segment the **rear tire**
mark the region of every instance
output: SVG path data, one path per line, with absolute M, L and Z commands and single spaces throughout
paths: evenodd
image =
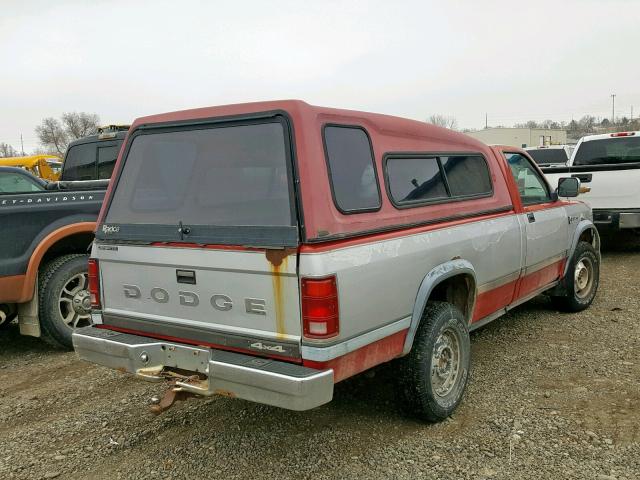
M 447 302 L 428 302 L 417 331 L 411 352 L 400 360 L 399 394 L 404 411 L 427 422 L 439 422 L 450 416 L 461 402 L 469 376 L 470 358 L 470 343 L 468 329 L 463 315 L 458 308 Z
M 73 329 L 91 325 L 90 306 L 90 298 L 88 292 L 88 255 L 82 254 L 71 254 L 55 258 L 43 267 L 39 274 L 39 318 L 41 330 L 41 338 L 51 345 L 58 348 L 72 349 L 72 337 Z
M 599 281 L 599 257 L 594 247 L 588 242 L 580 241 L 577 246 L 567 268 L 567 272 L 564 281 L 566 291 L 564 295 L 551 297 L 552 303 L 558 310 L 566 312 L 579 312 L 589 307 L 593 301 L 597 292 Z

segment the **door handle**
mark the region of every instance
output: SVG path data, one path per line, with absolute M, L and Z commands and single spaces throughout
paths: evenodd
M 528 222 L 530 223 L 534 223 L 536 221 L 534 213 L 527 213 Z
M 176 269 L 176 277 L 177 283 L 189 284 L 196 285 L 196 276 L 195 271 L 191 270 L 184 270 Z

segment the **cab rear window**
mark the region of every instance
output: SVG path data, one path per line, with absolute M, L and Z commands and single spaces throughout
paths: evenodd
M 87 143 L 85 144 L 79 144 L 71 147 L 67 153 L 64 164 L 63 179 L 67 181 L 92 180 L 96 178 L 96 143 Z
M 575 154 L 574 165 L 596 165 L 626 163 L 636 163 L 640 162 L 640 137 L 636 136 L 623 137 L 586 141 L 582 142 Z
M 564 149 L 536 149 L 534 150 L 527 150 L 527 153 L 533 158 L 536 163 L 540 165 L 563 164 L 567 162 L 568 158 L 566 153 Z
M 222 126 L 153 130 L 134 136 L 105 219 L 105 223 L 123 225 L 123 233 L 134 232 L 136 237 L 144 236 L 143 225 L 171 226 L 171 230 L 163 230 L 163 237 L 174 231 L 189 232 L 189 239 L 223 243 L 251 243 L 256 241 L 256 227 L 294 227 L 296 222 L 291 200 L 290 171 L 283 123 L 279 121 L 245 124 L 226 124 Z M 265 244 L 272 244 L 267 235 L 264 239 Z M 249 229 L 253 234 L 242 236 Z

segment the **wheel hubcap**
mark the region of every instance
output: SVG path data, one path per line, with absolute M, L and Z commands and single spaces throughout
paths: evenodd
M 589 295 L 593 282 L 593 265 L 590 259 L 584 257 L 576 265 L 574 272 L 574 290 L 577 297 L 584 298 Z
M 436 395 L 443 397 L 449 394 L 455 386 L 459 374 L 460 364 L 460 343 L 458 337 L 454 331 L 450 329 L 445 329 L 438 338 L 434 346 L 431 365 L 431 381 L 432 389 Z
M 62 320 L 65 325 L 72 329 L 90 325 L 91 321 L 90 313 L 91 307 L 90 294 L 87 289 L 88 285 L 88 277 L 86 272 L 77 274 L 70 278 L 66 283 L 60 293 L 58 302 L 60 315 Z

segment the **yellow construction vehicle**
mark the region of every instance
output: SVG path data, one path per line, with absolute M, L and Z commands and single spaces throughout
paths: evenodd
M 60 157 L 53 155 L 31 155 L 33 156 L 16 157 L 0 158 L 0 166 L 20 167 L 28 171 L 34 175 L 49 181 L 54 181 L 58 180 L 62 163 L 62 159 Z

